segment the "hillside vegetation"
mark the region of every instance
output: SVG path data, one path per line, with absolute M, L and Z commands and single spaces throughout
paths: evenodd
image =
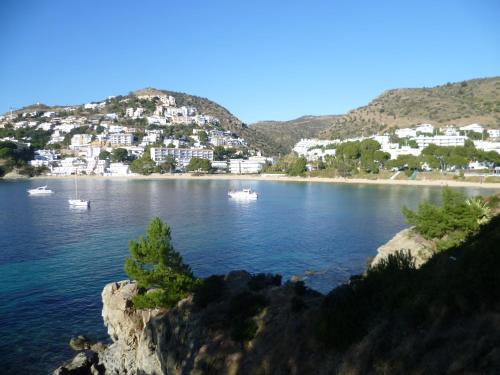
M 256 130 L 257 134 L 277 145 L 277 149 L 281 154 L 285 154 L 291 151 L 294 145 L 302 138 L 315 138 L 323 131 L 333 125 L 335 120 L 340 116 L 330 115 L 323 116 L 305 116 L 295 119 L 287 121 L 262 121 L 250 125 L 251 130 Z
M 442 85 L 430 88 L 404 88 L 385 91 L 366 106 L 361 107 L 335 119 L 332 125 L 321 133 L 321 137 L 328 138 L 348 137 L 355 135 L 369 135 L 392 128 L 408 127 L 422 123 L 430 123 L 438 126 L 453 125 L 464 125 L 474 123 L 479 123 L 494 128 L 500 128 L 500 77 L 484 78 Z
M 261 134 L 250 128 L 225 108 L 222 106 L 206 98 L 192 95 L 184 93 L 165 90 L 158 90 L 150 88 L 134 91 L 133 94 L 138 96 L 148 94 L 161 93 L 173 96 L 176 100 L 177 106 L 191 106 L 195 107 L 202 113 L 213 116 L 219 119 L 221 127 L 245 139 L 245 140 L 250 147 L 259 149 L 268 154 L 273 154 L 278 146 L 271 140 L 267 139 L 264 134 Z

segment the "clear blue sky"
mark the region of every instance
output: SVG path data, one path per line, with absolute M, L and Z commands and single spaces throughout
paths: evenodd
M 307 114 L 339 114 L 365 104 L 384 90 L 392 88 L 429 86 L 472 78 L 500 75 L 500 0 L 343 1 L 188 1 L 88 1 L 2 0 L 0 4 L 0 112 L 37 102 L 48 104 L 78 104 L 102 99 L 109 95 L 125 94 L 136 89 L 148 86 L 185 92 L 210 98 L 223 105 L 246 123 L 267 119 L 284 120 Z

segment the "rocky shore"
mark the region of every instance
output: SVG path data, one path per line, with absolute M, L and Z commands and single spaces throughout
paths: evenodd
M 135 282 L 122 281 L 106 285 L 102 293 L 103 308 L 102 316 L 112 342 L 108 347 L 101 346 L 95 352 L 87 344 L 81 347 L 82 351 L 71 361 L 57 369 L 53 374 L 177 374 L 251 374 L 255 373 L 270 374 L 329 374 L 332 366 L 332 357 L 328 358 L 313 336 L 312 316 L 319 307 L 324 297 L 319 293 L 305 288 L 299 283 L 288 283 L 282 286 L 275 285 L 269 280 L 256 287 L 251 285 L 252 276 L 244 271 L 236 271 L 224 276 L 221 286 L 225 291 L 219 299 L 201 308 L 191 297 L 181 300 L 173 309 L 136 310 L 130 301 L 138 291 Z M 246 335 L 245 326 L 240 333 L 238 321 L 242 315 L 255 328 L 254 337 L 237 337 Z M 265 304 L 266 308 L 262 310 L 252 308 L 257 302 Z

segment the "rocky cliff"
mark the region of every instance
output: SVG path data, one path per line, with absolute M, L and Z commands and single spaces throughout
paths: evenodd
M 166 310 L 136 310 L 130 300 L 139 292 L 135 283 L 127 281 L 108 284 L 103 291 L 103 318 L 112 342 L 109 346 L 88 344 L 77 338 L 72 342 L 81 352 L 69 363 L 56 370 L 56 374 L 131 374 L 218 375 L 243 374 L 495 374 L 500 366 L 500 254 L 500 216 L 496 216 L 477 233 L 458 246 L 435 254 L 417 269 L 401 263 L 382 263 L 371 272 L 351 278 L 350 282 L 336 287 L 326 296 L 306 288 L 301 282 L 281 284 L 281 278 L 271 275 L 252 275 L 243 271 L 232 272 L 225 276 L 212 276 L 203 283 L 207 287 Z M 401 232 L 380 252 L 379 259 L 401 246 L 419 251 L 420 240 L 407 232 Z
M 113 343 L 98 354 L 99 367 L 108 374 L 329 374 L 334 362 L 334 356 L 329 358 L 313 336 L 312 316 L 316 313 L 324 297 L 319 293 L 305 288 L 299 284 L 290 283 L 280 286 L 267 282 L 252 286 L 250 273 L 238 270 L 225 276 L 220 286 L 224 291 L 220 298 L 201 307 L 190 297 L 183 300 L 170 310 L 136 310 L 130 300 L 138 291 L 135 283 L 124 281 L 107 284 L 102 293 L 103 307 L 102 316 Z M 99 374 L 96 369 L 93 373 L 87 364 L 83 373 Z M 59 374 L 78 373 L 59 369 Z

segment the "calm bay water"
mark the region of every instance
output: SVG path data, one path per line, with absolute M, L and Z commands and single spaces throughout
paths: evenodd
M 308 271 L 315 271 L 315 275 L 306 279 L 309 286 L 324 292 L 364 269 L 367 258 L 375 255 L 377 248 L 405 226 L 401 214 L 401 205 L 415 207 L 423 200 L 438 201 L 440 192 L 439 188 L 270 182 L 257 181 L 127 180 L 82 179 L 79 183 L 81 197 L 92 199 L 91 210 L 70 209 L 66 200 L 73 195 L 73 180 L 0 182 L 0 361 L 2 374 L 46 374 L 74 354 L 67 348 L 70 337 L 82 333 L 94 340 L 108 339 L 102 323 L 100 293 L 106 283 L 124 279 L 123 262 L 128 252 L 128 241 L 142 234 L 151 217 L 159 216 L 171 226 L 174 245 L 198 277 L 238 269 L 251 271 L 281 273 L 286 280 L 293 275 L 303 275 Z M 227 198 L 227 189 L 251 187 L 261 194 L 255 202 L 238 202 Z M 47 184 L 57 193 L 50 196 L 29 197 L 25 189 Z M 483 189 L 462 189 L 467 195 L 488 194 L 492 192 Z

